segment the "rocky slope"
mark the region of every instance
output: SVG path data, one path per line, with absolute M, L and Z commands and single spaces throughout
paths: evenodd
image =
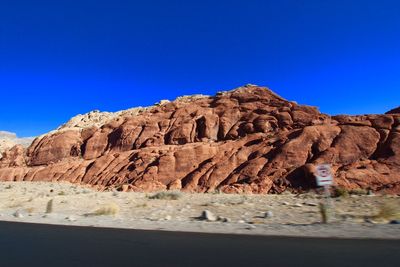
M 299 105 L 281 98 L 266 88 L 249 85 L 229 92 L 222 92 L 213 97 L 204 96 L 184 97 L 172 102 L 164 101 L 152 107 L 138 109 L 106 118 L 98 112 L 89 115 L 96 118 L 92 124 L 87 114 L 49 134 L 36 139 L 27 149 L 17 146 L 5 152 L 0 162 L 0 180 L 13 181 L 67 181 L 92 185 L 100 189 L 115 188 L 125 191 L 152 191 L 168 189 L 178 189 L 191 192 L 212 192 L 216 190 L 232 193 L 248 192 L 257 193 L 279 193 L 285 190 L 300 191 L 315 187 L 313 171 L 317 163 L 331 163 L 335 172 L 337 185 L 351 189 L 360 188 L 369 188 L 373 190 L 400 193 L 400 114 L 349 116 L 329 116 L 321 113 L 314 107 Z
M 400 107 L 396 107 L 398 108 L 395 108 L 387 112 L 386 114 L 399 114 L 400 112 Z
M 2 152 L 13 147 L 14 146 L 18 144 L 23 146 L 24 147 L 28 147 L 32 142 L 34 138 L 18 138 L 16 134 L 14 133 L 9 132 L 5 131 L 0 131 L 0 159 L 2 156 Z

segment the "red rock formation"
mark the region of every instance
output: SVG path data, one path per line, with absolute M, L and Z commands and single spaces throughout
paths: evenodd
M 396 107 L 398 108 L 395 108 L 387 112 L 386 114 L 400 114 L 400 107 Z
M 15 181 L 66 181 L 93 185 L 100 189 L 115 188 L 125 191 L 151 191 L 169 189 L 179 189 L 191 192 L 210 192 L 217 190 L 232 193 L 248 192 L 257 193 L 279 193 L 285 190 L 300 191 L 315 187 L 313 173 L 316 163 L 331 163 L 335 172 L 337 185 L 351 189 L 368 188 L 377 191 L 400 193 L 400 114 L 352 116 L 329 116 L 321 113 L 315 108 L 286 101 L 266 88 L 254 86 L 246 86 L 236 90 L 218 94 L 214 97 L 190 97 L 160 104 L 131 115 L 117 116 L 104 125 L 85 128 L 75 128 L 60 130 L 35 140 L 28 149 L 17 147 L 5 152 L 0 162 L 0 180 Z

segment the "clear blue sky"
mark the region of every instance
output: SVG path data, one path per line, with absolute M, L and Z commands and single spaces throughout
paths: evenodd
M 184 0 L 146 1 L 56 0 L 0 0 L 0 129 L 16 132 L 21 136 L 37 135 L 53 129 L 74 115 L 96 109 L 114 111 L 140 105 L 150 105 L 161 99 L 173 99 L 179 95 L 199 93 L 210 94 L 249 83 L 268 86 L 282 96 L 300 103 L 318 106 L 323 113 L 336 114 L 382 113 L 400 104 L 400 2 L 383 0 L 317 0 L 311 1 L 291 0 L 248 0 L 238 1 Z

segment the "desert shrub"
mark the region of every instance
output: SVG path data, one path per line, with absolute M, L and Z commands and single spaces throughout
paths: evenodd
M 159 192 L 155 194 L 148 197 L 150 199 L 167 200 L 177 200 L 182 197 L 182 193 L 178 191 L 162 191 L 164 192 Z
M 34 211 L 35 210 L 34 207 L 29 207 L 24 210 L 30 214 L 32 214 Z
M 210 193 L 212 194 L 222 194 L 221 190 L 217 188 Z
M 396 219 L 400 219 L 400 208 L 398 204 L 399 203 L 391 202 L 385 202 L 380 206 L 378 214 L 375 217 L 375 218 L 380 219 L 392 220 Z
M 349 191 L 347 189 L 340 187 L 336 187 L 334 190 L 333 196 L 336 197 L 348 197 L 349 195 Z
M 118 214 L 120 210 L 119 206 L 117 204 L 113 203 L 102 206 L 93 212 L 85 214 L 85 216 L 93 216 L 110 215 L 114 215 L 114 216 Z
M 365 189 L 360 188 L 358 189 L 349 190 L 351 191 L 349 193 L 353 195 L 367 195 L 368 193 L 369 192 Z

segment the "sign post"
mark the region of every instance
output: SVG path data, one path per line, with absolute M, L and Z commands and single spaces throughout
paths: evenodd
M 331 169 L 331 166 L 328 164 L 321 164 L 316 166 L 316 181 L 318 186 L 323 186 L 324 188 L 325 202 L 325 207 L 321 206 L 321 211 L 322 209 L 325 213 L 326 212 L 325 216 L 329 213 L 328 210 L 332 211 L 332 217 L 334 216 L 333 209 L 333 204 L 331 199 L 330 188 L 330 187 L 333 183 L 333 177 Z M 324 220 L 328 221 L 327 215 Z

